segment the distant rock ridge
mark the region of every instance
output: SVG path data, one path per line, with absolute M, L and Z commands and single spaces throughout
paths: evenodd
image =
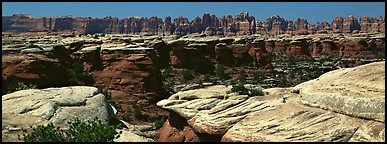
M 11 32 L 15 33 L 30 32 L 72 32 L 82 34 L 107 33 L 114 34 L 129 34 L 152 35 L 185 35 L 195 33 L 204 33 L 208 35 L 219 35 L 230 36 L 239 35 L 262 34 L 274 35 L 283 34 L 292 34 L 299 35 L 321 33 L 357 33 L 361 32 L 374 33 L 385 33 L 385 17 L 380 16 L 375 18 L 366 16 L 363 16 L 358 19 L 352 16 L 344 17 L 337 16 L 330 23 L 326 21 L 320 22 L 313 24 L 309 23 L 306 19 L 299 18 L 294 21 L 285 19 L 277 15 L 267 18 L 265 22 L 254 18 L 254 16 L 250 16 L 248 12 L 244 13 L 236 13 L 236 16 L 228 15 L 220 17 L 206 13 L 201 18 L 197 16 L 191 21 L 186 17 L 180 16 L 173 19 L 169 16 L 163 19 L 155 16 L 149 18 L 139 16 L 129 17 L 121 19 L 114 17 L 95 18 L 89 17 L 60 16 L 54 17 L 34 17 L 28 14 L 15 14 L 11 16 L 2 16 L 2 32 Z

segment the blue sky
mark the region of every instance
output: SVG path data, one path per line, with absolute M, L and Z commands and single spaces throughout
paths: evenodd
M 228 14 L 234 15 L 240 12 L 248 12 L 257 19 L 264 21 L 269 17 L 275 15 L 279 15 L 284 18 L 290 20 L 295 20 L 298 18 L 303 18 L 313 23 L 320 21 L 326 20 L 330 22 L 337 16 L 347 16 L 352 15 L 358 18 L 362 16 L 370 16 L 374 17 L 381 16 L 385 16 L 385 2 L 2 2 L 2 14 L 3 16 L 21 13 L 30 14 L 34 16 L 56 16 L 69 15 L 85 17 L 97 17 L 101 18 L 107 16 L 122 18 L 132 16 L 142 16 L 147 17 L 156 16 L 164 19 L 167 15 L 173 18 L 180 16 L 186 16 L 190 21 L 196 16 L 202 17 L 203 13 L 207 13 L 214 14 L 219 17 Z

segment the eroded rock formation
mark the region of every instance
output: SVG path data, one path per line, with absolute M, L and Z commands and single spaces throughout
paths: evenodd
M 195 133 L 204 133 L 212 136 L 221 135 L 221 141 L 226 142 L 231 141 L 236 142 L 293 141 L 354 141 L 385 141 L 385 130 L 384 117 L 385 111 L 384 80 L 385 62 L 381 61 L 352 68 L 341 69 L 329 72 L 316 79 L 300 84 L 293 88 L 278 88 L 264 89 L 264 96 L 255 96 L 239 95 L 235 93 L 228 93 L 232 86 L 213 86 L 201 89 L 178 92 L 167 99 L 158 102 L 157 105 L 176 113 L 185 118 Z
M 201 18 L 197 17 L 190 21 L 186 17 L 180 16 L 173 19 L 168 16 L 163 19 L 155 16 L 149 18 L 136 16 L 120 19 L 113 17 L 96 18 L 86 17 L 73 17 L 69 16 L 53 17 L 34 17 L 24 14 L 17 14 L 10 16 L 2 16 L 2 32 L 13 32 L 17 33 L 24 32 L 71 32 L 89 34 L 99 33 L 120 34 L 162 35 L 169 35 L 173 34 L 180 35 L 185 35 L 195 33 L 204 33 L 208 35 L 221 35 L 225 36 L 258 34 L 269 34 L 273 35 L 284 34 L 298 34 L 331 33 L 333 32 L 338 33 L 343 32 L 348 33 L 371 32 L 379 32 L 384 33 L 385 18 L 380 16 L 375 18 L 364 16 L 358 19 L 352 16 L 346 17 L 337 17 L 330 23 L 325 21 L 321 23 L 311 24 L 306 20 L 299 18 L 295 21 L 287 20 L 277 15 L 269 18 L 264 21 L 256 20 L 254 16 L 250 16 L 248 12 L 244 13 L 237 13 L 234 18 L 230 15 L 219 17 L 206 13 Z

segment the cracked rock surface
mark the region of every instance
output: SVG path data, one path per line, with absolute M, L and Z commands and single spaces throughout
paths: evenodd
M 278 141 L 303 142 L 318 141 L 341 142 L 378 142 L 385 141 L 385 124 L 384 120 L 385 110 L 385 84 L 384 67 L 385 61 L 381 62 L 376 62 L 352 68 L 341 69 L 329 72 L 316 79 L 300 84 L 292 88 L 272 88 L 263 90 L 265 96 L 255 96 L 249 97 L 245 95 L 239 95 L 235 93 L 226 93 L 232 88 L 224 86 L 212 86 L 205 88 L 180 92 L 173 95 L 169 98 L 158 102 L 157 105 L 176 113 L 185 118 L 195 133 L 203 133 L 213 135 L 222 135 L 221 141 L 226 142 L 259 142 L 270 141 L 274 142 Z
M 114 115 L 113 109 L 106 99 L 104 95 L 99 92 L 97 88 L 93 87 L 83 86 L 72 86 L 70 87 L 52 88 L 40 89 L 31 89 L 18 91 L 2 96 L 2 113 L 18 114 L 27 115 L 39 116 L 55 124 L 65 124 L 73 118 L 77 117 L 82 120 L 92 120 L 96 117 L 104 122 L 112 116 Z
M 31 89 L 18 91 L 8 94 L 2 96 L 2 141 L 17 141 L 17 135 L 22 133 L 23 128 L 28 128 L 31 126 L 35 127 L 38 125 L 45 125 L 51 122 L 60 127 L 63 128 L 67 127 L 67 121 L 77 117 L 82 121 L 92 120 L 96 117 L 104 123 L 106 123 L 111 117 L 115 115 L 115 109 L 108 102 L 105 97 L 96 87 L 82 86 L 71 86 L 69 87 L 39 89 Z
M 295 91 L 299 91 L 301 97 L 301 101 L 303 104 L 328 110 L 360 118 L 369 119 L 384 122 L 385 120 L 385 62 L 381 61 L 363 65 L 357 67 L 340 69 L 323 74 L 319 78 L 305 82 L 307 84 L 301 84 L 295 87 Z

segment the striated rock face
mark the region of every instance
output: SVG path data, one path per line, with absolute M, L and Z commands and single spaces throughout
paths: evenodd
M 278 16 L 272 16 L 264 21 L 256 20 L 254 16 L 250 16 L 248 12 L 244 13 L 236 13 L 235 17 L 228 15 L 222 17 L 218 17 L 207 13 L 203 14 L 202 18 L 196 17 L 190 21 L 186 17 L 180 16 L 174 19 L 168 16 L 164 20 L 154 16 L 149 18 L 136 16 L 120 19 L 113 17 L 96 18 L 86 17 L 72 17 L 68 16 L 56 17 L 34 17 L 24 14 L 17 14 L 10 16 L 2 16 L 2 32 L 13 32 L 17 33 L 24 32 L 70 32 L 90 34 L 99 33 L 128 34 L 155 35 L 185 35 L 193 33 L 204 33 L 208 35 L 218 35 L 229 36 L 238 35 L 236 36 L 255 34 L 269 34 L 273 35 L 284 34 L 306 34 L 340 32 L 352 33 L 365 32 L 376 32 L 384 33 L 384 26 L 385 22 L 384 17 L 379 17 L 375 18 L 364 16 L 358 19 L 352 16 L 347 17 L 337 17 L 330 23 L 324 22 L 322 23 L 310 24 L 304 19 L 299 18 L 295 21 L 287 20 Z
M 157 53 L 155 49 L 144 45 L 144 41 L 151 43 L 150 45 L 160 48 L 164 44 L 158 42 L 153 38 L 149 38 L 149 40 L 145 40 L 141 38 L 119 38 L 107 40 L 102 45 L 95 47 L 88 47 L 82 48 L 74 54 L 74 58 L 86 62 L 86 67 L 90 67 L 90 72 L 94 80 L 94 84 L 110 91 L 112 98 L 124 111 L 117 115 L 122 116 L 134 102 L 144 107 L 152 106 L 159 100 L 163 98 L 162 81 L 162 77 L 159 69 L 161 65 L 159 59 L 160 58 L 164 58 L 163 51 Z M 165 113 L 160 112 L 155 114 L 157 116 Z
M 2 87 L 4 94 L 15 89 L 18 81 L 22 81 L 27 85 L 34 84 L 41 88 L 45 88 L 55 86 L 60 86 L 79 85 L 70 80 L 84 81 L 84 75 L 90 75 L 87 80 L 91 82 L 84 85 L 90 85 L 97 86 L 109 91 L 112 100 L 118 104 L 118 109 L 126 109 L 119 112 L 118 116 L 121 117 L 125 111 L 130 111 L 129 107 L 132 103 L 141 104 L 142 107 L 152 107 L 150 111 L 151 115 L 156 117 L 165 114 L 161 109 L 156 107 L 154 103 L 163 98 L 162 81 L 160 70 L 161 63 L 158 59 L 164 57 L 162 49 L 166 45 L 157 41 L 158 37 L 147 37 L 146 39 L 135 37 L 113 37 L 115 36 L 103 37 L 102 35 L 88 36 L 58 36 L 45 36 L 33 38 L 29 37 L 28 41 L 12 37 L 4 41 L 11 41 L 9 45 L 3 47 L 3 75 L 2 80 L 4 84 Z M 74 64 L 78 64 L 77 70 L 74 76 L 73 71 L 75 68 Z M 149 48 L 149 46 L 155 47 L 160 50 L 159 54 L 154 48 Z M 156 114 L 151 110 L 160 111 Z M 35 44 L 26 44 L 27 42 Z M 21 44 L 13 44 L 14 42 Z
M 3 47 L 2 64 L 2 78 L 3 82 L 2 89 L 2 94 L 6 93 L 6 92 L 11 90 L 12 86 L 16 84 L 18 80 L 31 84 L 39 85 L 39 87 L 63 86 L 68 84 L 68 73 L 66 73 L 66 67 L 68 67 L 67 61 L 69 60 L 69 56 L 65 49 L 64 45 L 42 45 L 35 48 L 27 48 L 22 46 L 12 47 Z
M 2 81 L 7 84 L 2 86 L 3 92 L 9 91 L 11 86 L 15 79 L 38 85 L 40 88 L 69 85 L 69 76 L 68 69 L 75 60 L 84 63 L 84 70 L 92 75 L 95 83 L 107 89 L 123 91 L 128 94 L 139 93 L 150 96 L 147 101 L 156 102 L 161 92 L 161 75 L 159 69 L 170 66 L 178 68 L 195 69 L 201 73 L 212 72 L 217 64 L 222 64 L 230 66 L 252 65 L 269 73 L 274 71 L 273 60 L 278 59 L 286 61 L 292 57 L 308 59 L 329 56 L 333 58 L 354 59 L 371 59 L 384 57 L 384 36 L 368 35 L 356 35 L 352 36 L 332 35 L 284 36 L 272 38 L 261 36 L 239 36 L 227 37 L 211 36 L 205 37 L 201 34 L 194 34 L 182 37 L 174 35 L 162 37 L 156 36 L 141 37 L 130 35 L 111 35 L 94 38 L 90 36 L 61 36 L 57 37 L 47 36 L 27 40 L 34 44 L 26 44 L 18 37 L 11 37 L 4 39 L 4 43 L 19 43 L 2 46 L 3 55 L 2 59 L 3 69 Z M 40 70 L 48 68 L 44 71 Z
M 384 123 L 372 121 L 368 121 L 320 109 L 312 108 L 292 102 L 291 97 L 288 101 L 284 104 L 270 110 L 254 112 L 234 125 L 227 132 L 222 138 L 222 142 L 230 142 L 228 141 L 236 142 L 240 141 L 245 142 L 305 142 L 309 142 L 313 141 L 317 142 L 328 141 L 340 142 L 355 141 L 384 141 L 385 134 Z
M 341 69 L 329 72 L 316 79 L 300 84 L 293 88 L 272 88 L 263 90 L 265 96 L 255 96 L 239 95 L 235 93 L 228 93 L 232 86 L 212 86 L 200 89 L 179 92 L 164 100 L 158 102 L 157 105 L 173 112 L 185 118 L 190 126 L 196 134 L 201 135 L 205 134 L 209 136 L 216 137 L 220 136 L 220 140 L 225 142 L 232 141 L 252 141 L 256 142 L 269 141 L 358 141 L 384 141 L 385 137 L 384 110 L 385 112 L 384 95 L 384 61 L 346 69 Z
M 149 97 L 150 102 L 158 100 L 156 96 L 161 94 L 160 84 L 161 86 L 161 77 L 160 72 L 152 59 L 150 55 L 155 55 L 155 52 L 153 48 L 147 48 L 143 47 L 135 48 L 120 48 L 114 47 L 110 48 L 102 46 L 102 52 L 100 56 L 101 58 L 103 70 L 99 71 L 95 71 L 92 73 L 96 84 L 109 89 L 113 88 L 120 90 L 129 94 L 144 92 L 153 92 L 153 94 L 149 93 L 147 95 L 154 97 Z
M 384 82 L 385 78 L 385 69 L 384 62 L 376 62 L 370 64 L 362 65 L 357 67 L 341 69 L 329 72 L 322 75 L 317 79 L 303 83 L 296 87 L 295 89 L 299 90 L 301 101 L 303 104 L 330 110 L 332 111 L 349 115 L 353 117 L 357 117 L 366 119 L 370 119 L 384 122 L 385 108 L 385 86 Z M 368 70 L 372 69 L 372 71 Z

